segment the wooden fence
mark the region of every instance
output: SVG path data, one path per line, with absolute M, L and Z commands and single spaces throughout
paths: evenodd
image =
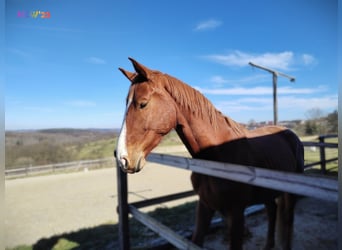
M 325 139 L 332 138 L 336 138 L 339 136 L 336 134 L 331 134 L 327 135 L 322 135 L 318 136 L 319 142 L 303 142 L 304 147 L 310 147 L 319 148 L 320 157 L 320 161 L 307 164 L 305 164 L 305 168 L 309 168 L 314 166 L 316 165 L 320 165 L 322 174 L 326 174 L 327 173 L 326 166 L 327 163 L 337 161 L 339 157 L 335 157 L 330 159 L 326 159 L 326 148 L 338 148 L 338 144 L 336 143 L 327 143 L 326 144 Z
M 255 167 L 201 160 L 169 155 L 157 154 L 150 154 L 148 161 L 185 169 L 196 172 L 249 184 L 278 190 L 335 202 L 338 202 L 338 182 L 336 179 L 292 173 L 270 170 Z M 117 166 L 118 203 L 119 225 L 119 242 L 121 250 L 126 250 L 130 249 L 129 231 L 128 217 L 130 213 L 136 219 L 167 240 L 176 247 L 180 249 L 202 249 L 200 248 L 149 216 L 139 211 L 138 208 L 186 197 L 194 194 L 194 191 L 188 191 L 129 204 L 127 198 L 128 194 L 127 179 L 127 174 L 123 172 Z M 304 143 L 305 146 L 313 146 L 322 148 L 329 147 L 337 147 L 338 144 L 324 143 L 324 138 L 329 138 L 325 135 L 318 143 Z M 321 153 L 321 160 L 313 165 L 319 164 L 323 167 L 322 162 L 326 162 L 325 155 Z M 326 171 L 325 166 L 322 170 Z M 312 163 L 309 167 L 313 166 Z
M 68 169 L 79 170 L 95 168 L 100 165 L 112 163 L 113 159 L 111 158 L 103 158 L 105 159 L 86 160 L 52 164 L 37 166 L 30 166 L 18 168 L 9 169 L 5 170 L 5 174 L 6 178 L 28 176 L 38 174 L 51 173 Z M 323 135 L 319 137 L 319 142 L 303 142 L 305 147 L 312 147 L 319 148 L 320 157 L 320 161 L 310 163 L 305 165 L 306 169 L 320 164 L 322 173 L 325 174 L 326 172 L 326 163 L 337 161 L 337 157 L 326 159 L 326 148 L 336 148 L 337 150 L 338 144 L 336 143 L 325 143 L 325 138 L 334 138 L 338 135 Z
M 83 170 L 88 169 L 95 168 L 104 164 L 110 164 L 114 161 L 113 160 L 112 158 L 103 158 L 105 159 L 88 160 L 76 161 L 64 163 L 59 163 L 37 166 L 31 166 L 20 168 L 11 169 L 5 170 L 5 176 L 6 178 L 10 178 L 28 176 L 39 174 L 50 173 L 67 170 L 67 169 L 74 170 Z

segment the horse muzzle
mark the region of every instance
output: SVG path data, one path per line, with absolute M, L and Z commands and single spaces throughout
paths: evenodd
M 128 156 L 124 155 L 117 156 L 116 151 L 115 153 L 114 151 L 115 157 L 117 157 L 117 162 L 121 169 L 123 171 L 131 174 L 139 172 L 144 166 L 146 162 L 145 157 L 142 155 L 141 154 L 136 157 L 134 157 L 130 159 Z

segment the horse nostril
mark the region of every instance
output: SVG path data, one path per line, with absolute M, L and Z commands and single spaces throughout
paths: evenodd
M 117 153 L 115 149 L 114 151 L 114 157 L 116 158 L 117 157 Z
M 120 158 L 120 162 L 123 169 L 126 170 L 127 170 L 128 166 L 128 159 L 127 158 L 123 156 L 123 157 Z

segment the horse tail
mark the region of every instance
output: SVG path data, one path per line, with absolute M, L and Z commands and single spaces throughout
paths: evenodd
M 287 135 L 286 139 L 288 140 L 289 146 L 292 150 L 293 156 L 295 160 L 294 172 L 301 173 L 305 172 L 304 171 L 304 148 L 303 144 L 296 134 L 292 131 L 291 130 L 287 130 Z
M 294 218 L 294 214 L 295 206 L 298 196 L 294 194 L 288 193 L 284 193 L 278 198 L 277 211 L 277 234 L 278 242 L 283 249 L 291 249 L 293 232 Z M 291 140 L 291 147 L 292 147 L 295 159 L 295 172 L 300 173 L 304 173 L 304 147 L 297 135 L 293 133 L 293 136 L 290 136 Z
M 296 135 L 297 139 L 296 148 L 295 152 L 296 164 L 296 172 L 301 173 L 305 172 L 304 171 L 304 148 L 303 144 L 297 136 Z
M 293 148 L 293 152 L 295 161 L 295 167 L 294 172 L 299 173 L 303 173 L 304 171 L 305 166 L 304 163 L 304 148 L 303 144 L 297 135 L 291 131 L 293 136 L 292 137 L 293 139 L 291 147 Z M 296 197 L 295 195 L 292 196 Z
M 285 193 L 279 197 L 277 203 L 277 231 L 277 241 L 278 243 L 281 247 L 281 249 L 291 249 L 293 232 L 294 215 L 294 211 L 296 200 L 296 195 L 289 193 Z

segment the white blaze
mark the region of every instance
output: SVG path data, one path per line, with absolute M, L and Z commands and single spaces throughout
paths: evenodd
M 123 157 L 128 157 L 128 154 L 126 144 L 126 118 L 127 112 L 131 103 L 131 101 L 129 101 L 127 105 L 120 133 L 117 144 L 116 155 L 117 159 L 120 161 L 123 166 L 125 166 L 125 161 L 124 163 Z

